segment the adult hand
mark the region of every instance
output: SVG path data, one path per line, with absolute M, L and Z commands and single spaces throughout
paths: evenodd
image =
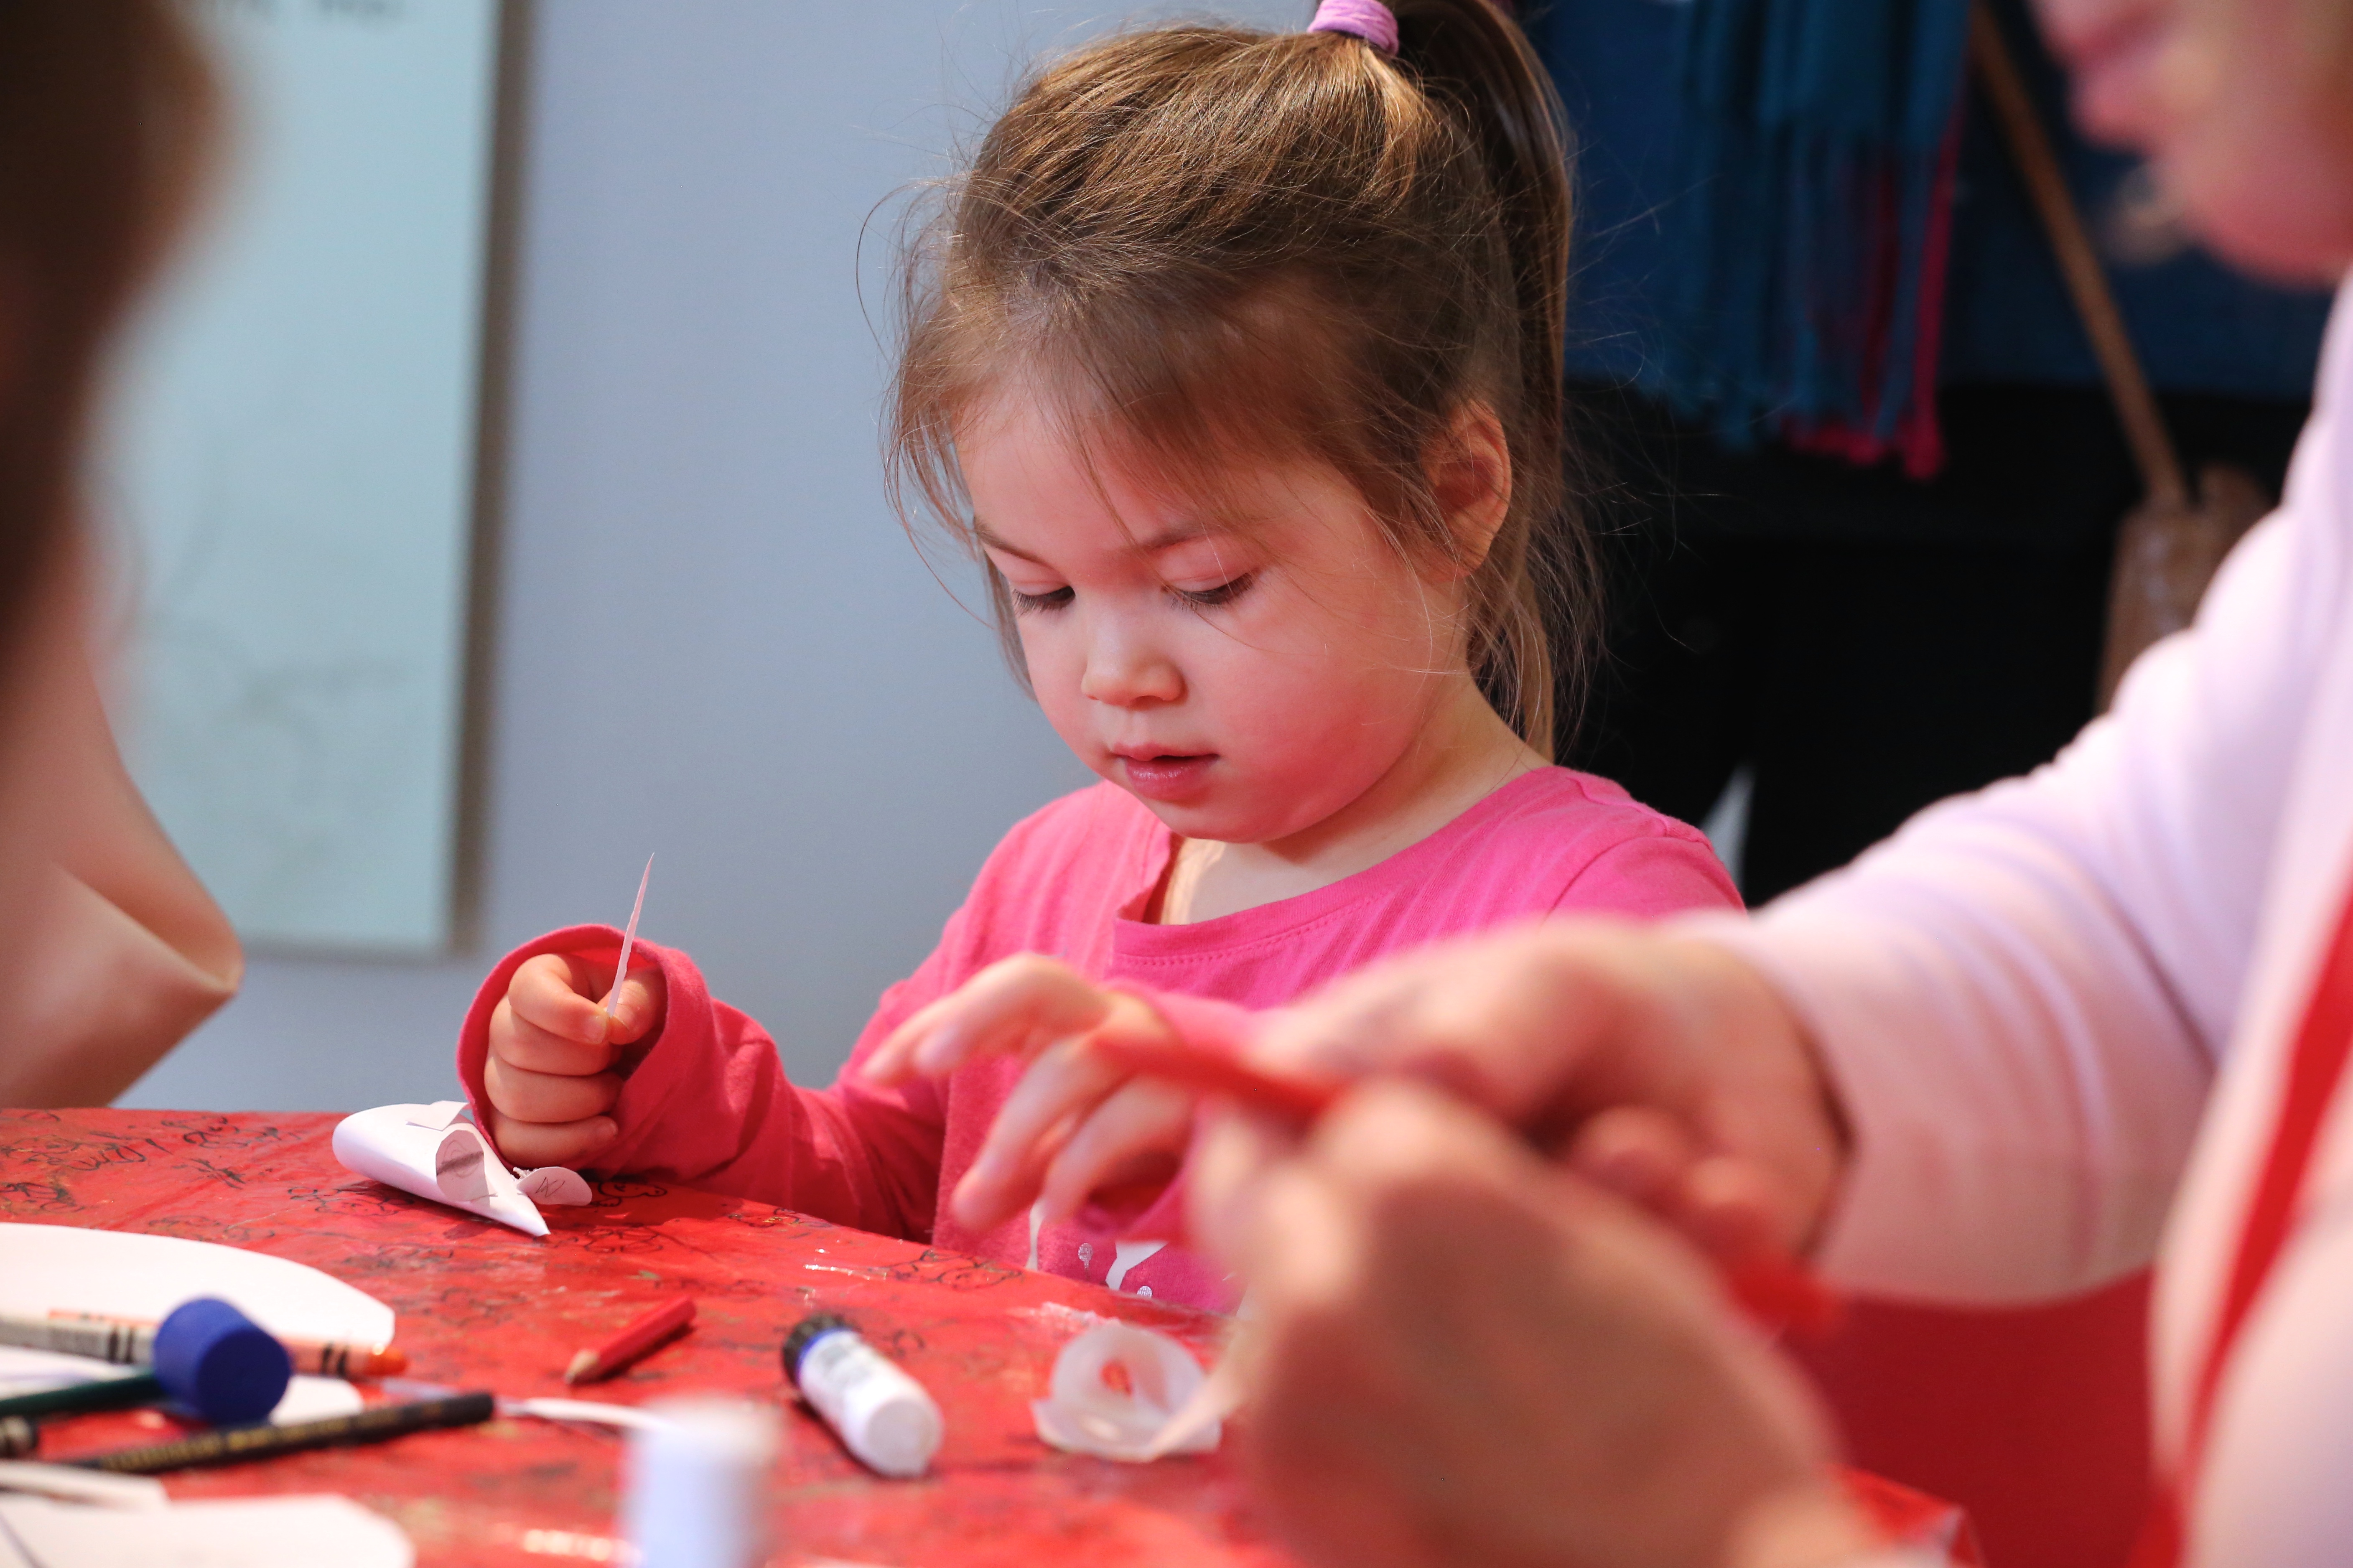
M 1237 1426 L 1258 1499 L 1306 1561 L 1357 1568 L 1436 1568 L 1440 1564 L 1716 1568 L 1831 1564 L 1872 1546 L 1869 1533 L 1823 1477 L 1826 1429 L 1799 1376 L 1735 1313 L 1704 1260 L 1642 1211 L 1566 1171 L 1453 1098 L 1419 1085 L 1388 1080 L 1358 1088 L 1303 1138 L 1241 1117 L 1221 1117 L 1195 1170 L 1194 1190 L 1222 1220 L 1211 1240 L 1251 1280 L 1248 1419 Z
M 666 984 L 659 967 L 632 968 L 607 1018 L 603 1003 L 612 987 L 616 961 L 573 954 L 537 954 L 518 968 L 491 1019 L 484 1083 L 491 1101 L 491 1136 L 509 1161 L 528 1165 L 586 1165 L 618 1135 L 618 1126 L 608 1113 L 620 1096 L 625 1069 L 641 1057 L 666 1013 Z
M 915 1013 L 880 1046 L 860 1068 L 868 1080 L 888 1085 L 915 1075 L 944 1077 L 968 1063 L 1008 1055 L 1029 1061 L 1023 1078 L 1000 1109 L 978 1153 L 951 1197 L 956 1217 L 975 1230 L 987 1230 L 1042 1199 L 1048 1222 L 1063 1219 L 1106 1189 L 1162 1189 L 1174 1177 L 1191 1138 L 1196 1099 L 1179 1089 L 1135 1078 L 1089 1048 L 1092 1041 L 1114 1033 L 1166 1041 L 1174 1035 L 1166 1022 L 1138 998 L 1102 987 L 1064 963 L 1033 953 L 993 963 L 951 994 Z
M 1704 941 L 1599 920 L 1562 921 L 1445 946 L 1370 968 L 1276 1017 L 1252 1053 L 1272 1068 L 1339 1079 L 1394 1073 L 1437 1083 L 1520 1131 L 1589 1180 L 1653 1209 L 1720 1258 L 1803 1251 L 1822 1220 L 1847 1155 L 1842 1123 L 1824 1075 L 1794 1014 L 1744 961 Z

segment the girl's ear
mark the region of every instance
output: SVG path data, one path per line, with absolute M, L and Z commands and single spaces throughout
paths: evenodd
M 1482 564 L 1509 512 L 1513 483 L 1512 460 L 1505 431 L 1493 410 L 1482 401 L 1473 400 L 1461 404 L 1443 432 L 1432 442 L 1427 462 L 1431 491 L 1455 544 L 1452 560 L 1446 564 L 1443 574 L 1451 578 L 1467 577 Z

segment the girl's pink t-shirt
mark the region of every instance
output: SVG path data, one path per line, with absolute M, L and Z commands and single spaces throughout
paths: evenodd
M 1024 1068 L 1019 1060 L 982 1061 L 941 1080 L 876 1089 L 856 1068 L 906 1017 L 997 960 L 1024 952 L 1053 955 L 1099 981 L 1166 999 L 1165 1013 L 1180 1031 L 1215 1020 L 1202 1002 L 1258 1011 L 1280 1006 L 1377 958 L 1439 940 L 1567 910 L 1642 917 L 1739 905 L 1736 890 L 1702 834 L 1637 804 L 1609 781 L 1553 766 L 1512 780 L 1434 834 L 1365 871 L 1298 897 L 1190 925 L 1151 925 L 1136 918 L 1163 877 L 1176 841 L 1168 829 L 1126 793 L 1107 782 L 1059 799 L 1016 826 L 993 853 L 933 952 L 913 974 L 887 991 L 842 1072 L 829 1089 L 798 1087 L 786 1079 L 771 1037 L 753 1019 L 711 996 L 699 970 L 683 953 L 642 942 L 636 951 L 667 977 L 667 1014 L 655 1042 L 628 1074 L 614 1113 L 621 1134 L 599 1167 L 769 1202 L 842 1224 L 1193 1305 L 1229 1310 L 1237 1289 L 1211 1263 L 1183 1248 L 1131 1238 L 1170 1233 L 1181 1208 L 1174 1192 L 1120 1238 L 1083 1217 L 1035 1233 L 1026 1218 L 979 1234 L 959 1226 L 944 1204 Z M 617 955 L 621 934 L 607 926 L 555 931 L 510 953 L 485 980 L 459 1041 L 459 1068 L 479 1125 L 488 1126 L 482 1075 L 490 1018 L 520 963 L 543 952 Z

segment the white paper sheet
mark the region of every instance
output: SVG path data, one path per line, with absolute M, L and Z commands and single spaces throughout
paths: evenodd
M 265 1330 L 281 1337 L 375 1345 L 395 1338 L 395 1315 L 388 1306 L 349 1285 L 309 1266 L 241 1248 L 169 1237 L 43 1225 L 0 1224 L 0 1313 L 43 1318 L 54 1310 L 157 1321 L 189 1299 L 206 1295 L 228 1300 Z
M 461 1119 L 463 1101 L 444 1102 L 391 1105 L 354 1113 L 339 1123 L 332 1139 L 334 1154 L 346 1168 L 414 1194 L 450 1205 L 538 1237 L 545 1237 L 548 1228 L 533 1200 L 552 1206 L 586 1204 L 592 1195 L 584 1179 L 561 1166 L 518 1173 L 509 1170 L 473 1124 Z
M 64 1465 L 19 1460 L 0 1462 L 0 1492 L 27 1495 L 85 1505 L 136 1509 L 160 1509 L 169 1506 L 170 1497 L 164 1482 L 151 1476 L 117 1475 Z
M 135 1510 L 81 1506 L 34 1498 L 0 1497 L 0 1568 L 413 1568 L 415 1553 L 404 1532 L 390 1521 L 340 1496 L 290 1496 L 182 1502 L 160 1509 Z

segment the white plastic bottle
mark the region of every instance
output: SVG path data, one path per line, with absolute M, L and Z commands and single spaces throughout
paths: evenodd
M 783 1350 L 784 1372 L 859 1459 L 883 1476 L 916 1478 L 925 1471 L 942 1439 L 943 1423 L 938 1407 L 923 1387 L 865 1341 L 847 1321 L 832 1313 L 817 1313 L 800 1322 L 786 1338 Z
M 769 1468 L 777 1448 L 778 1425 L 774 1408 L 743 1402 L 705 1399 L 658 1403 L 648 1409 L 663 1419 L 630 1433 L 623 1531 L 636 1551 L 636 1568 L 756 1568 L 768 1554 L 765 1517 Z

